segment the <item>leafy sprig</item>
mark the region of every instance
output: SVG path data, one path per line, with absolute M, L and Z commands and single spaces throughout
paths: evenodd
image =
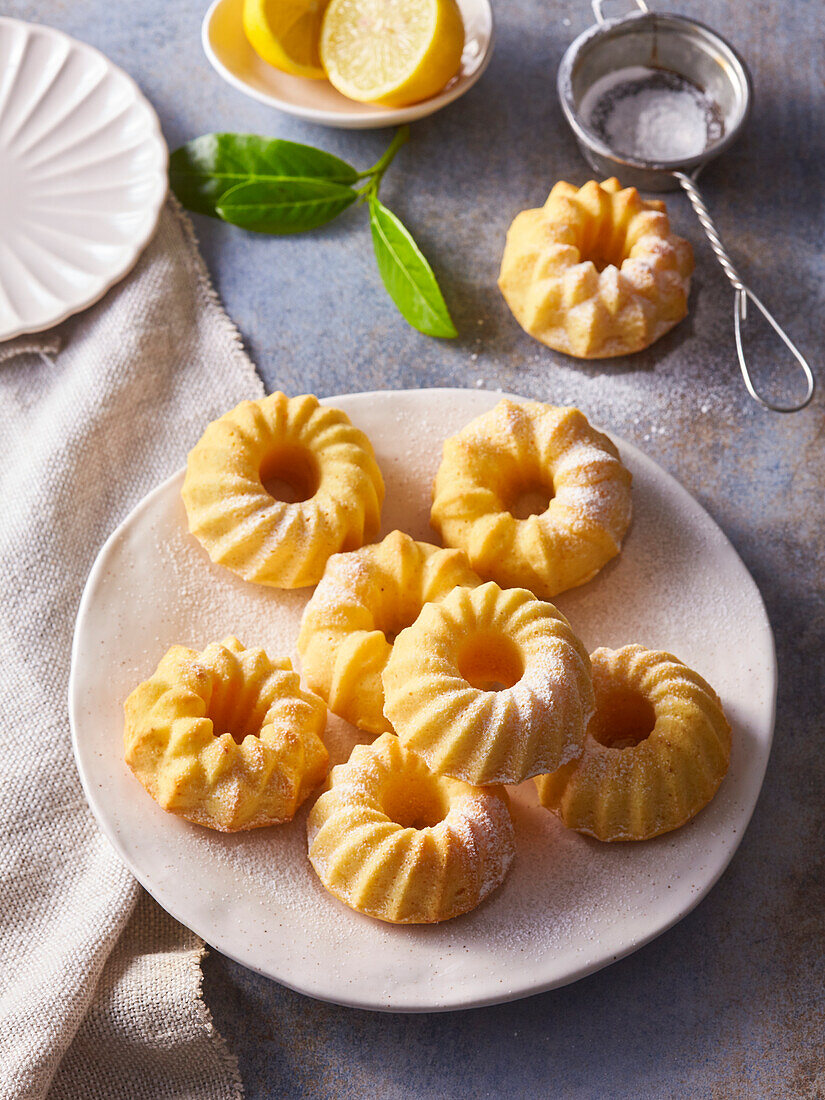
M 412 326 L 430 336 L 455 337 L 457 333 L 432 268 L 401 220 L 380 201 L 378 193 L 383 177 L 401 145 L 408 141 L 409 131 L 406 126 L 397 131 L 389 147 L 375 165 L 362 172 L 332 154 L 307 145 L 248 134 L 216 133 L 199 136 L 174 152 L 170 160 L 171 189 L 186 208 L 262 234 L 284 235 L 312 230 L 330 222 L 350 206 L 358 202 L 368 206 L 374 251 L 381 279 L 399 311 Z

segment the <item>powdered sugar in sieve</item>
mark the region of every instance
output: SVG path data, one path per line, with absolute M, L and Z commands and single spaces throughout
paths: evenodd
M 618 153 L 651 162 L 685 160 L 702 154 L 705 149 L 723 136 L 725 128 L 722 113 L 718 105 L 696 85 L 683 76 L 671 70 L 632 65 L 607 74 L 595 82 L 584 95 L 579 108 L 583 120 L 607 144 Z

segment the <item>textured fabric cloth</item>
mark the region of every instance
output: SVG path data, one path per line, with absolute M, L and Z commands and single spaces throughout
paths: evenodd
M 0 1098 L 49 1096 L 51 1100 L 164 1100 L 225 1100 L 242 1095 L 236 1064 L 215 1030 L 200 996 L 202 943 L 145 896 L 97 829 L 84 798 L 71 751 L 67 695 L 73 625 L 83 586 L 99 546 L 146 492 L 180 466 L 207 422 L 245 397 L 258 397 L 264 392 L 237 334 L 216 300 L 186 218 L 170 203 L 163 212 L 157 234 L 133 273 L 93 308 L 60 326 L 60 332 L 17 342 L 23 354 L 0 356 L 0 639 L 0 883 Z
M 45 357 L 56 354 L 62 346 L 62 333 L 58 328 L 45 333 L 28 335 L 0 343 L 0 364 L 21 355 L 38 355 Z

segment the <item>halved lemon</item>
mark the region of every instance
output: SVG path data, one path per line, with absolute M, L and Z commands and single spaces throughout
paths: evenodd
M 330 82 L 344 95 L 358 101 L 401 107 L 429 98 L 441 90 L 459 70 L 465 35 L 461 14 L 455 0 L 330 0 L 322 21 L 320 43 L 320 56 Z
M 256 53 L 269 64 L 289 74 L 323 80 L 326 75 L 322 66 L 318 48 L 321 24 L 328 0 L 243 0 L 243 25 L 246 36 Z

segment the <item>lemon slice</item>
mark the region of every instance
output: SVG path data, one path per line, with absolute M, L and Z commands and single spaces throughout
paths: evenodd
M 343 94 L 352 99 L 397 107 L 405 106 L 436 95 L 459 70 L 464 43 L 463 21 L 455 0 L 330 0 L 321 24 L 320 56 L 330 82 Z
M 289 74 L 323 80 L 326 76 L 320 60 L 318 45 L 321 23 L 328 0 L 243 0 L 243 25 L 246 36 L 256 53 L 269 64 Z

